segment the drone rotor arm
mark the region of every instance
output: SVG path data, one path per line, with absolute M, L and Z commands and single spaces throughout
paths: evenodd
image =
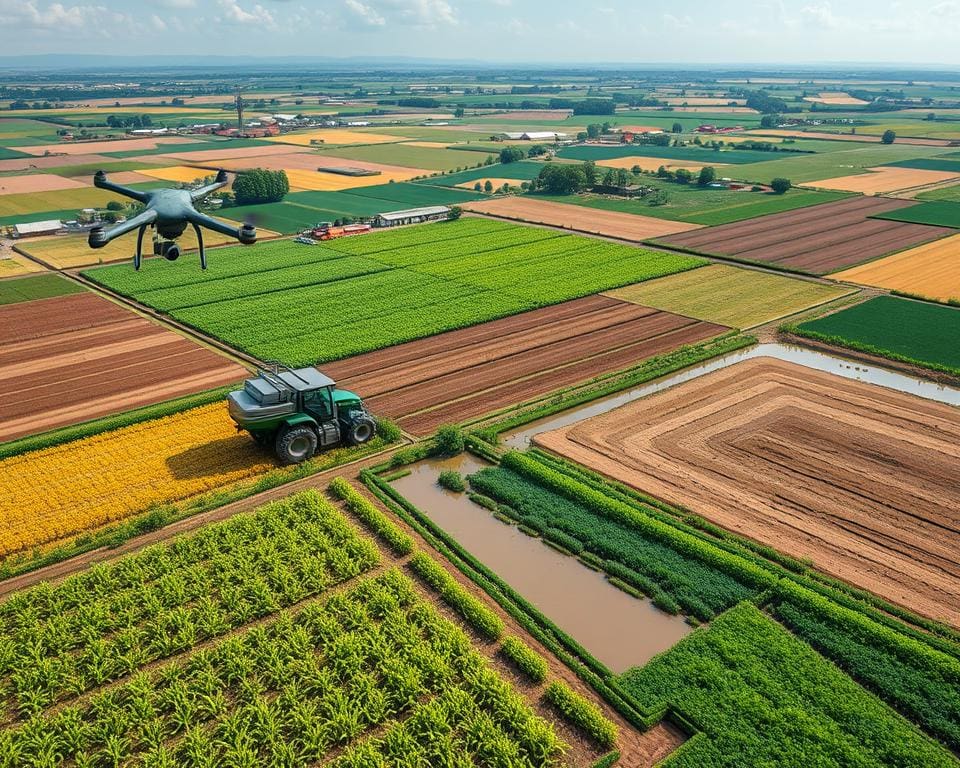
M 109 190 L 146 204 L 150 199 L 147 193 L 132 189 L 112 182 L 108 180 L 104 172 L 101 170 L 96 172 L 94 179 L 94 186 L 102 189 Z
M 101 227 L 96 227 L 90 231 L 88 243 L 91 248 L 102 248 L 115 238 L 141 227 L 145 227 L 154 223 L 157 217 L 157 211 L 148 209 L 139 214 L 106 230 Z
M 197 211 L 190 211 L 187 216 L 188 221 L 196 226 L 200 226 L 238 240 L 244 244 L 252 244 L 256 239 L 256 230 L 252 225 L 246 224 L 241 227 L 233 227 L 227 224 Z
M 199 200 L 208 194 L 224 187 L 230 182 L 225 171 L 221 170 L 217 175 L 216 180 L 212 183 L 191 191 L 191 200 L 195 202 Z

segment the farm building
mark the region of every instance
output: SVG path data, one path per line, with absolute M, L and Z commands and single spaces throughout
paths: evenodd
M 378 227 L 387 227 L 422 223 L 433 221 L 446 220 L 450 213 L 450 208 L 445 206 L 429 206 L 419 208 L 403 210 L 379 214 L 374 219 L 374 225 Z
M 55 234 L 63 231 L 64 227 L 63 223 L 59 220 L 46 220 L 40 221 L 13 225 L 14 238 L 19 238 Z
M 539 131 L 532 131 L 528 132 L 509 132 L 500 134 L 500 138 L 506 140 L 557 141 L 567 138 L 567 134 L 559 132 Z

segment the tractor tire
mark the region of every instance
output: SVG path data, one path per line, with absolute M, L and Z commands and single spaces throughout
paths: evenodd
M 346 438 L 348 443 L 352 445 L 361 445 L 370 441 L 376 434 L 376 424 L 374 420 L 368 416 L 360 416 L 351 423 L 348 430 Z
M 285 465 L 299 464 L 313 457 L 317 449 L 318 439 L 316 432 L 309 426 L 301 425 L 283 428 L 276 438 L 275 447 L 276 456 Z

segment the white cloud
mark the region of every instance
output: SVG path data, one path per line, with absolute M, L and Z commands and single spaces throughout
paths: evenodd
M 529 25 L 521 19 L 515 17 L 510 19 L 506 25 L 505 29 L 509 34 L 521 35 L 530 31 Z
M 953 17 L 960 16 L 960 3 L 956 2 L 956 0 L 944 0 L 930 8 L 930 14 L 939 17 Z
M 360 18 L 367 25 L 376 27 L 386 25 L 386 18 L 373 7 L 357 0 L 345 0 L 346 7 Z
M 664 13 L 662 17 L 664 25 L 669 29 L 678 30 L 683 30 L 688 28 L 691 26 L 692 22 L 691 18 L 687 15 L 679 17 L 669 13 Z
M 153 14 L 150 18 L 150 23 L 153 28 L 158 31 L 166 31 L 168 27 L 165 21 L 157 15 Z
M 255 24 L 275 27 L 275 21 L 272 13 L 259 4 L 255 4 L 249 11 L 241 7 L 236 0 L 217 0 L 222 12 L 222 20 L 238 24 Z
M 805 6 L 800 11 L 800 19 L 802 24 L 807 27 L 823 29 L 835 29 L 840 26 L 839 19 L 834 15 L 830 2 L 826 2 L 817 4 Z
M 345 0 L 345 7 L 369 26 L 380 27 L 392 24 L 426 28 L 431 28 L 440 25 L 455 25 L 457 21 L 457 14 L 448 0 L 366 0 Z
M 196 7 L 196 0 L 159 0 L 159 5 L 169 8 L 182 9 L 187 9 Z
M 21 28 L 43 29 L 66 28 L 80 28 L 88 24 L 89 20 L 106 11 L 102 6 L 65 6 L 60 3 L 54 3 L 40 9 L 34 1 L 23 2 L 19 0 L 0 0 L 0 24 Z

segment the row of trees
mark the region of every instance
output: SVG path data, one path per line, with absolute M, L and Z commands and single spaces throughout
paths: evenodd
M 278 202 L 289 192 L 289 183 L 287 175 L 283 170 L 275 171 L 260 169 L 255 169 L 237 175 L 233 185 L 233 191 L 237 205 L 242 205 Z

